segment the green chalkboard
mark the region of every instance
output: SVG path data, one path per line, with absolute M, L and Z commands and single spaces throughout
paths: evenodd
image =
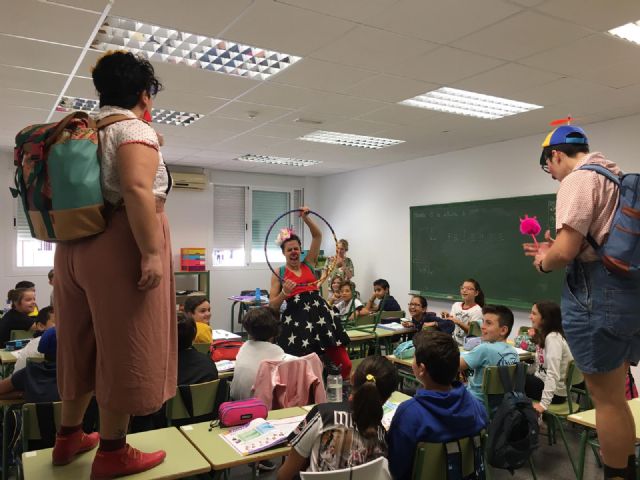
M 536 216 L 543 229 L 537 240 L 542 240 L 544 231 L 549 228 L 553 234 L 555 230 L 555 195 L 539 195 L 446 204 L 410 207 L 411 290 L 423 292 L 428 298 L 454 300 L 460 300 L 459 286 L 465 278 L 474 278 L 480 282 L 488 303 L 500 303 L 512 307 L 528 309 L 534 301 L 549 300 L 560 301 L 563 273 L 539 274 L 532 266 L 532 258 L 523 256 L 522 243 L 531 240 L 519 233 L 519 219 L 525 215 Z

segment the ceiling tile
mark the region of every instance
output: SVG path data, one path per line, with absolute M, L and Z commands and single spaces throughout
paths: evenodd
M 606 0 L 563 0 L 561 1 L 550 1 L 538 7 L 537 9 L 549 15 L 586 26 L 597 31 L 606 31 L 610 29 L 627 23 L 636 21 L 640 19 L 640 3 L 636 0 L 617 0 L 613 3 Z
M 403 34 L 442 44 L 446 44 L 505 18 L 516 13 L 522 9 L 514 5 L 510 5 L 500 0 L 484 0 L 480 2 L 465 0 L 432 1 L 418 0 L 406 0 L 385 10 L 381 13 L 369 19 L 365 23 Z
M 97 99 L 98 95 L 93 84 L 93 81 L 90 79 L 78 77 L 74 77 L 66 91 L 64 95 L 75 97 L 93 99 Z
M 82 51 L 80 48 L 69 47 L 60 45 L 45 43 L 37 41 L 5 36 L 0 36 L 0 64 L 28 67 L 35 69 L 67 74 L 70 73 Z
M 622 62 L 638 63 L 640 59 L 640 47 L 634 45 L 629 42 L 604 34 L 596 34 L 562 46 L 550 51 L 541 53 L 522 60 L 521 63 L 544 70 L 551 71 L 573 76 L 578 76 L 590 70 L 595 66 L 602 67 Z
M 382 108 L 373 112 L 359 116 L 360 119 L 403 126 L 407 127 L 422 123 L 436 116 L 437 112 L 420 108 L 411 107 L 404 105 L 394 104 Z
M 154 102 L 154 107 L 194 113 L 206 114 L 220 108 L 230 101 L 223 99 L 186 93 L 181 91 L 177 91 L 173 89 L 167 88 L 158 94 Z
M 309 104 L 319 99 L 323 98 L 324 93 L 309 89 L 279 84 L 267 81 L 262 83 L 242 96 L 242 101 L 272 105 L 287 108 L 300 108 Z
M 290 113 L 293 110 L 263 104 L 235 101 L 229 103 L 216 111 L 216 116 L 230 118 L 252 122 L 257 125 L 282 117 Z
M 239 151 L 244 152 L 243 154 L 251 153 L 258 154 L 264 154 L 265 150 L 269 148 L 287 141 L 284 139 L 272 137 L 267 137 L 249 134 L 245 134 L 220 142 L 216 145 L 216 149 L 223 151 L 229 151 L 234 152 Z
M 586 80 L 616 88 L 621 88 L 640 83 L 640 62 L 633 62 L 628 60 L 605 66 L 595 64 L 590 66 L 594 69 L 587 71 L 581 73 L 580 77 Z
M 393 70 L 396 74 L 442 85 L 447 85 L 479 73 L 492 69 L 504 63 L 504 61 L 450 47 L 441 47 L 418 58 L 395 65 Z
M 385 103 L 353 96 L 338 94 L 333 94 L 325 93 L 321 98 L 302 108 L 300 112 L 302 117 L 314 119 L 318 116 L 325 115 L 341 116 L 348 117 L 362 115 L 384 107 Z
M 284 71 L 273 77 L 272 82 L 332 92 L 343 92 L 359 82 L 373 75 L 372 71 L 354 68 L 350 66 L 318 60 L 310 58 L 306 58 L 296 63 Z
M 563 45 L 593 33 L 585 28 L 529 11 L 525 11 L 477 32 L 455 42 L 451 45 L 464 49 L 508 60 L 516 60 L 555 47 Z
M 353 23 L 341 19 L 276 2 L 260 0 L 256 2 L 234 23 L 225 32 L 226 39 L 299 56 L 305 56 L 326 44 L 327 39 L 333 39 L 341 36 L 354 27 Z
M 17 2 L 11 2 L 10 9 L 6 4 L 0 19 L 0 32 L 15 35 L 83 47 L 94 28 L 99 18 L 97 14 L 84 12 L 49 4 L 35 0 L 21 0 Z
M 366 20 L 374 15 L 391 6 L 398 4 L 400 0 L 351 0 L 347 1 L 341 0 L 325 0 L 321 1 L 313 0 L 274 0 L 278 3 L 297 6 L 304 9 L 331 16 L 358 22 L 362 22 L 366 23 Z
M 252 134 L 270 137 L 275 137 L 293 140 L 313 131 L 314 131 L 321 127 L 317 125 L 306 125 L 294 123 L 292 121 L 285 123 L 271 123 L 263 125 L 252 131 Z
M 330 131 L 345 132 L 353 134 L 371 136 L 378 136 L 379 133 L 388 129 L 394 125 L 357 119 L 349 119 L 343 120 L 335 120 L 322 125 L 322 128 Z
M 561 75 L 536 69 L 513 63 L 509 63 L 486 72 L 481 73 L 450 85 L 453 87 L 472 91 L 497 96 L 505 96 L 559 79 Z
M 556 105 L 576 98 L 581 98 L 595 97 L 599 95 L 605 95 L 613 89 L 590 82 L 574 78 L 563 78 L 525 90 L 518 93 L 518 100 L 544 106 Z
M 314 52 L 311 57 L 381 72 L 393 66 L 419 57 L 425 53 L 436 48 L 435 44 L 420 40 L 413 40 L 408 37 L 385 31 L 380 29 L 363 26 L 359 26 L 343 36 L 329 43 L 324 47 Z
M 364 98 L 370 98 L 386 102 L 394 103 L 412 97 L 440 87 L 437 85 L 398 76 L 382 74 L 373 76 L 359 83 L 347 91 L 347 93 Z
M 57 97 L 55 94 L 49 94 L 39 93 L 14 89 L 0 88 L 0 104 L 36 108 L 37 108 L 49 111 L 54 104 Z
M 13 88 L 33 91 L 38 92 L 58 94 L 62 88 L 68 76 L 64 75 L 37 71 L 21 68 L 0 65 L 0 86 L 8 88 Z

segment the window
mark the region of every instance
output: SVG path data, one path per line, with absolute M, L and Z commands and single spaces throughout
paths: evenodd
M 14 218 L 16 235 L 16 267 L 53 267 L 55 250 L 55 244 L 38 240 L 32 237 L 30 231 L 28 221 L 19 199 L 16 203 L 16 214 Z
M 275 219 L 283 213 L 293 208 L 300 208 L 303 204 L 303 189 L 281 190 L 236 186 L 214 185 L 214 233 L 213 266 L 239 266 L 265 262 L 264 243 L 267 232 Z M 267 243 L 269 260 L 273 263 L 285 261 L 280 249 L 274 242 L 281 227 L 293 226 L 302 240 L 303 222 L 297 215 L 292 214 L 281 218 L 272 230 Z

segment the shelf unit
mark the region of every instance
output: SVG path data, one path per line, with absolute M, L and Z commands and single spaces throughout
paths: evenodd
M 176 277 L 176 284 L 179 277 L 194 277 L 196 280 L 196 290 L 199 291 L 204 292 L 207 298 L 210 299 L 210 271 L 206 270 L 207 271 L 202 271 L 190 272 L 182 271 L 174 272 L 174 276 Z M 188 295 L 176 295 L 176 304 L 184 304 L 185 301 Z

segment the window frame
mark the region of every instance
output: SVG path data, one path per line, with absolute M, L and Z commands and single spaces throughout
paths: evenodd
M 40 265 L 32 266 L 18 266 L 18 254 L 17 250 L 18 246 L 18 209 L 22 207 L 20 196 L 16 198 L 12 200 L 13 208 L 11 215 L 13 233 L 11 242 L 11 273 L 29 276 L 34 276 L 47 275 L 49 271 L 53 268 L 53 265 L 49 266 Z M 54 254 L 56 246 L 55 242 L 48 242 L 53 244 Z M 33 239 L 39 241 L 41 240 Z

